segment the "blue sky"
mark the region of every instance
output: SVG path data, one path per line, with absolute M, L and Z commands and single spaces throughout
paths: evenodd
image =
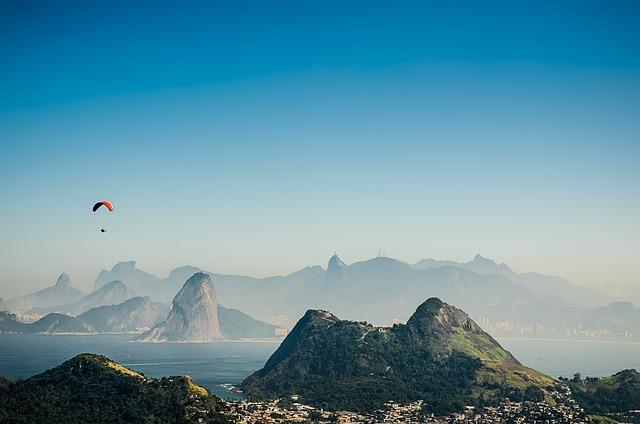
M 175 266 L 189 263 L 217 272 L 270 275 L 324 262 L 335 249 L 347 261 L 365 259 L 383 248 L 391 256 L 412 262 L 424 257 L 467 259 L 479 252 L 524 271 L 532 270 L 565 276 L 583 284 L 636 283 L 640 270 L 640 51 L 640 6 L 635 2 L 457 2 L 443 5 L 430 2 L 343 2 L 239 3 L 235 4 L 138 2 L 106 3 L 20 1 L 0 5 L 0 218 L 0 298 L 49 284 L 64 270 L 80 288 L 89 288 L 98 270 L 119 260 L 136 259 L 141 267 L 162 276 Z M 117 208 L 113 214 L 88 213 L 93 201 L 110 198 Z

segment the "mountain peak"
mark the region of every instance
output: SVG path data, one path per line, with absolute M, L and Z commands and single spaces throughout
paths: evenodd
M 72 358 L 61 365 L 60 368 L 67 368 L 73 370 L 74 368 L 80 370 L 88 368 L 86 367 L 94 368 L 96 367 L 104 369 L 110 369 L 116 373 L 131 377 L 142 378 L 144 377 L 138 373 L 127 368 L 104 356 L 90 353 L 81 353 Z
M 328 269 L 332 266 L 346 266 L 346 265 L 339 257 L 335 252 L 331 257 L 328 264 Z
M 55 288 L 61 289 L 65 289 L 71 287 L 71 282 L 70 278 L 67 273 L 62 273 L 57 280 L 55 284 Z
M 209 274 L 202 272 L 196 272 L 186 281 L 182 289 L 174 299 L 174 303 L 181 298 L 182 298 L 181 293 L 184 297 L 187 293 L 196 292 L 200 292 L 209 288 L 213 291 L 213 286 L 211 282 L 211 278 Z
M 305 326 L 314 325 L 314 326 L 319 324 L 326 326 L 331 325 L 339 321 L 337 317 L 330 312 L 325 310 L 308 310 L 300 320 L 299 323 Z
M 431 335 L 435 334 L 444 335 L 450 335 L 459 330 L 469 331 L 477 333 L 485 333 L 465 312 L 453 306 L 443 302 L 439 299 L 434 297 L 427 300 L 419 306 L 407 322 L 407 326 L 421 334 L 426 334 Z
M 345 278 L 346 270 L 348 266 L 334 253 L 334 254 L 330 259 L 328 263 L 326 275 L 326 280 L 334 282 L 339 281 Z
M 172 304 L 172 308 L 167 319 L 139 337 L 138 340 L 145 342 L 180 341 L 197 342 L 210 342 L 223 337 L 219 322 L 214 287 L 209 274 L 197 272 L 187 280 L 182 288 L 174 298 Z
M 122 261 L 124 262 L 119 262 L 114 265 L 111 270 L 112 272 L 116 271 L 120 271 L 130 269 L 134 269 L 136 266 L 136 261 Z
M 113 280 L 106 284 L 100 289 L 96 290 L 97 291 L 101 290 L 102 291 L 107 291 L 111 290 L 125 288 L 123 289 L 128 289 L 128 288 L 122 281 L 118 280 Z
M 414 313 L 411 318 L 429 317 L 433 316 L 439 312 L 442 306 L 446 304 L 436 297 L 433 297 L 428 299 L 420 305 L 419 305 Z
M 486 258 L 480 254 L 478 254 L 480 253 L 476 254 L 472 262 L 484 262 L 489 263 L 496 264 L 495 261 L 492 260 L 488 258 Z
M 189 377 L 175 376 L 160 380 L 137 373 L 104 356 L 84 353 L 76 356 L 60 365 L 23 380 L 12 382 L 11 390 L 3 390 L 3 417 L 13 412 L 11 405 L 19 405 L 19 419 L 23 422 L 49 422 L 64 423 L 87 422 L 199 422 L 226 423 L 231 421 L 220 413 L 226 407 L 214 396 L 210 396 L 206 389 L 194 383 Z

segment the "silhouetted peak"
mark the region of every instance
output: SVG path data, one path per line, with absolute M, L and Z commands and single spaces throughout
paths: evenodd
M 487 263 L 494 264 L 498 265 L 494 261 L 488 258 L 483 257 L 480 253 L 476 254 L 473 260 L 473 262 L 482 262 Z
M 203 271 L 197 267 L 190 265 L 186 265 L 174 269 L 171 271 L 167 278 L 170 279 L 178 278 L 183 276 L 184 275 L 192 275 L 198 272 L 199 272 Z
M 114 280 L 104 285 L 99 291 L 104 291 L 118 289 L 127 289 L 127 287 L 122 281 L 118 280 Z
M 112 272 L 119 271 L 127 270 L 131 269 L 135 269 L 136 265 L 136 261 L 125 261 L 123 262 L 119 262 L 114 265 L 111 270 Z
M 346 268 L 347 270 L 347 265 L 339 258 L 337 254 L 334 254 L 330 259 L 328 263 L 326 275 L 326 281 L 338 281 L 344 279 Z
M 211 278 L 209 274 L 202 272 L 196 272 L 187 280 L 184 287 L 200 287 L 204 285 L 205 284 L 211 283 Z
M 332 267 L 343 267 L 347 266 L 339 257 L 337 254 L 333 254 L 335 255 L 332 255 L 328 263 L 328 268 L 326 269 L 330 269 Z
M 67 288 L 71 287 L 71 282 L 70 278 L 67 273 L 62 273 L 57 280 L 55 284 L 55 287 L 60 289 Z
M 612 302 L 605 306 L 605 308 L 609 309 L 626 310 L 635 310 L 639 309 L 631 302 L 627 301 L 619 301 L 615 302 Z

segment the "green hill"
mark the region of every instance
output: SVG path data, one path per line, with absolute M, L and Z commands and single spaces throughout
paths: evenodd
M 459 410 L 465 405 L 491 403 L 504 396 L 517 400 L 525 399 L 538 400 L 547 397 L 547 389 L 556 383 L 554 379 L 523 366 L 462 311 L 434 297 L 421 304 L 406 325 L 396 325 L 390 328 L 373 326 L 364 322 L 343 321 L 326 311 L 308 311 L 296 325 L 262 369 L 248 377 L 240 387 L 250 399 L 267 399 L 296 394 L 301 397 L 301 402 L 336 410 L 370 411 L 391 400 L 403 403 L 423 399 L 428 409 L 435 412 L 447 412 Z
M 158 379 L 148 378 L 124 367 L 105 357 L 91 354 L 81 354 L 52 369 L 27 379 L 10 382 L 3 380 L 0 386 L 0 422 L 15 423 L 85 423 L 89 422 L 154 423 L 183 423 L 200 422 L 223 423 L 228 421 L 220 414 L 224 407 L 217 397 L 209 395 L 205 389 L 197 385 L 188 377 L 174 377 Z
M 579 380 L 575 379 L 568 381 L 575 398 L 588 413 L 594 413 L 598 414 L 607 413 L 624 413 L 630 410 L 634 410 L 640 409 L 640 374 L 634 369 L 621 371 L 609 377 L 597 378 L 589 377 Z

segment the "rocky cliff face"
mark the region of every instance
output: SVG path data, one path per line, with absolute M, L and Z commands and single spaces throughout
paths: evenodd
M 189 279 L 173 300 L 171 311 L 167 319 L 139 337 L 137 341 L 148 342 L 164 342 L 168 341 L 179 342 L 209 342 L 223 338 L 217 314 L 217 304 L 213 286 L 210 276 L 204 273 L 196 273 Z

